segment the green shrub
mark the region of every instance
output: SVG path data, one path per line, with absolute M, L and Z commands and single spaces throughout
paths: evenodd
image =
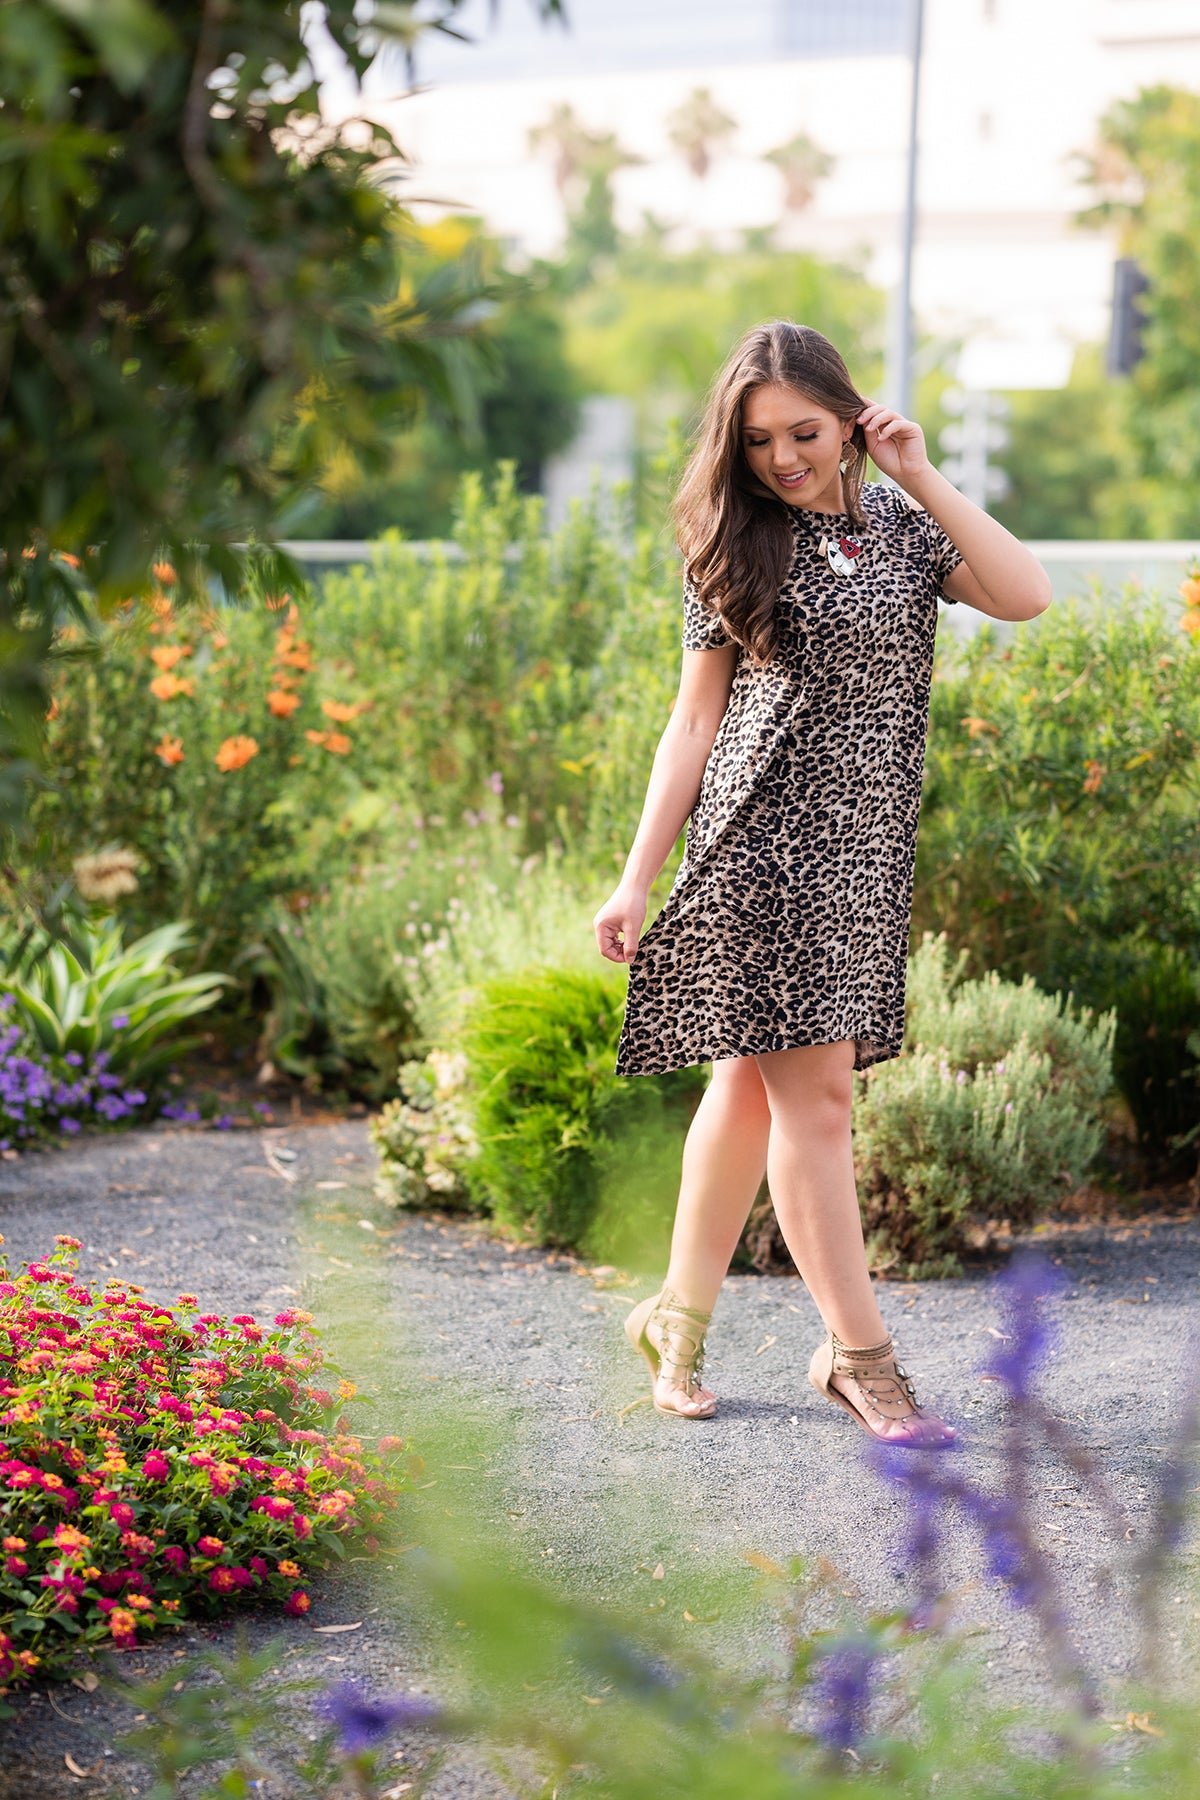
M 979 980 L 962 980 L 965 951 L 951 965 L 945 936 L 926 936 L 909 964 L 907 1046 L 899 1057 L 870 1067 L 859 1077 L 853 1123 L 856 1177 L 874 1265 L 910 1276 L 952 1273 L 961 1252 L 1001 1222 L 1027 1226 L 1081 1180 L 1102 1139 L 1102 1105 L 1112 1085 L 1113 1012 L 1096 1020 L 1088 1007 L 1075 1015 L 1061 996 L 1046 996 L 1028 977 L 1017 987 L 993 972 Z
M 940 643 L 932 700 L 914 907 L 914 930 L 945 929 L 952 944 L 969 950 L 971 974 L 993 969 L 1010 980 L 1030 973 L 1046 992 L 1067 991 L 1098 1012 L 1117 1006 L 1115 1070 L 1145 1148 L 1156 1153 L 1200 1119 L 1200 1089 L 1186 1075 L 1186 1039 L 1200 1024 L 1200 837 L 1195 825 L 1200 799 L 1200 639 L 1181 629 L 1182 603 L 1131 593 L 1102 602 L 1059 601 L 1045 616 L 1000 640 L 987 622 L 969 640 Z
M 12 998 L 9 1023 L 19 1023 L 49 1056 L 82 1058 L 89 1062 L 102 1053 L 107 1067 L 131 1081 L 151 1079 L 195 1040 L 180 1040 L 178 1033 L 185 1020 L 214 1006 L 229 978 L 212 972 L 181 977 L 171 958 L 189 949 L 192 937 L 185 925 L 170 923 L 126 946 L 119 925 L 82 923 L 72 927 L 71 944 L 51 941 L 42 930 L 26 931 L 0 960 L 4 965 L 0 986 Z
M 699 1069 L 632 1081 L 613 1074 L 622 1016 L 624 984 L 618 971 L 588 973 L 544 968 L 488 984 L 465 1024 L 461 1040 L 474 1093 L 479 1155 L 464 1168 L 467 1188 L 506 1228 L 538 1243 L 571 1247 L 583 1245 L 597 1226 L 599 1207 L 614 1165 L 613 1141 L 646 1128 L 647 1117 L 672 1102 L 684 1119 L 703 1078 Z

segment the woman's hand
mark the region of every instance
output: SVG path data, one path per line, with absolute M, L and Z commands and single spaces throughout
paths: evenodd
M 629 963 L 634 959 L 647 909 L 647 892 L 640 887 L 622 882 L 594 917 L 593 922 L 598 949 L 603 957 L 614 962 Z
M 859 416 L 857 422 L 863 425 L 868 453 L 882 473 L 907 488 L 910 482 L 917 480 L 931 467 L 922 429 L 919 424 L 878 403 L 870 402 Z

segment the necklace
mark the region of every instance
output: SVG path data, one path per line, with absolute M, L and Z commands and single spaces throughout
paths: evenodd
M 864 546 L 862 539 L 855 535 L 821 533 L 816 546 L 820 557 L 839 577 L 848 577 L 857 573 Z M 793 516 L 801 513 L 803 509 L 796 508 Z

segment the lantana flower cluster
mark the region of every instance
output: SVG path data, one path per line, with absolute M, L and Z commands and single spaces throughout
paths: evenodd
M 109 1052 L 99 1051 L 87 1061 L 77 1050 L 54 1056 L 32 1042 L 19 1023 L 4 1021 L 12 1006 L 12 996 L 0 992 L 0 1149 L 14 1148 L 38 1138 L 72 1136 L 84 1128 L 95 1129 L 133 1119 L 147 1106 L 147 1093 L 109 1069 Z
M 370 1451 L 353 1432 L 343 1409 L 356 1390 L 327 1364 L 310 1315 L 292 1307 L 263 1325 L 251 1317 L 200 1313 L 196 1296 L 184 1294 L 172 1308 L 149 1301 L 135 1284 L 112 1282 L 95 1294 L 77 1276 L 78 1240 L 60 1235 L 50 1256 L 12 1276 L 0 1251 L 0 1688 L 61 1668 L 84 1645 L 133 1648 L 152 1631 L 253 1598 L 277 1600 L 293 1616 L 309 1609 L 305 1578 L 344 1553 L 348 1538 L 370 1553 L 415 1466 L 401 1462 L 402 1439 L 386 1436 Z

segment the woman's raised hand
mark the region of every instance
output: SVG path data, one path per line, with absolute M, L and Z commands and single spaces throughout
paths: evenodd
M 647 909 L 646 893 L 642 890 L 622 883 L 594 917 L 593 922 L 598 949 L 603 957 L 614 962 L 629 963 L 634 959 Z
M 929 459 L 923 432 L 919 424 L 877 402 L 870 402 L 858 416 L 857 422 L 863 426 L 868 454 L 882 473 L 903 485 L 917 478 L 930 467 Z

